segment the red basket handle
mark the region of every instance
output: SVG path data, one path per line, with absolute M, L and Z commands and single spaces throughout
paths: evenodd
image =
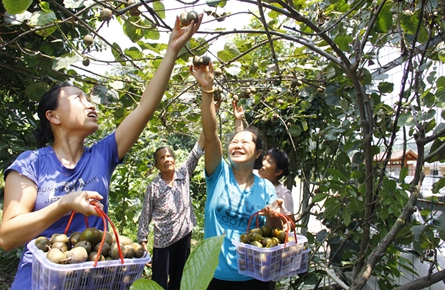
M 295 228 L 296 228 L 294 223 L 293 220 L 286 215 L 281 213 L 276 212 L 276 213 L 281 220 L 285 220 L 284 221 L 288 226 L 286 230 L 285 228 L 286 235 L 284 245 L 285 247 L 288 239 L 288 234 L 291 228 L 293 230 L 296 244 L 298 242 L 296 233 Z M 248 227 L 247 225 L 246 233 L 248 233 L 250 228 L 251 222 L 254 217 L 256 217 L 256 223 L 257 229 L 259 226 L 259 218 L 258 220 L 259 215 L 265 215 L 264 209 L 259 211 L 255 212 L 250 218 L 248 222 Z
M 98 252 L 99 253 L 103 252 L 102 251 L 103 245 L 105 243 L 107 231 L 107 221 L 110 223 L 113 229 L 118 249 L 119 256 L 122 264 L 124 264 L 124 260 L 122 252 L 120 245 L 118 232 L 113 223 L 106 213 L 101 209 L 98 204 L 100 202 L 97 200 L 92 200 L 91 199 L 90 204 L 94 206 L 94 208 L 99 215 L 101 217 L 104 224 L 104 228 L 102 240 L 99 247 Z M 65 235 L 67 233 L 70 226 L 73 218 L 76 211 L 72 211 L 70 218 L 64 232 Z M 100 257 L 100 253 L 96 256 L 95 261 L 93 265 L 95 267 Z M 85 221 L 87 229 L 89 227 L 88 220 L 86 216 L 84 216 Z

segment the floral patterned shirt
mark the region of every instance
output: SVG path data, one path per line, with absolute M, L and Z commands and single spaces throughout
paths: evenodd
M 185 163 L 175 170 L 175 175 L 173 185 L 169 186 L 165 183 L 160 174 L 149 184 L 145 192 L 143 206 L 139 220 L 138 233 L 137 237 L 139 242 L 146 242 L 149 232 L 149 224 L 153 220 L 154 232 L 154 248 L 164 248 L 169 246 L 180 240 L 191 232 L 196 222 L 196 217 L 191 203 L 190 190 L 190 180 L 200 158 L 204 154 L 197 142 L 190 153 Z

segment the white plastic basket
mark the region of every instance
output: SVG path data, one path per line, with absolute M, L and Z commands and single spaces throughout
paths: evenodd
M 35 239 L 28 243 L 28 249 L 33 253 L 32 276 L 32 290 L 96 290 L 109 289 L 116 290 L 129 289 L 133 282 L 141 277 L 145 264 L 151 261 L 151 256 L 147 253 L 141 258 L 125 259 L 123 264 L 118 260 L 99 261 L 94 268 L 94 261 L 75 264 L 59 264 L 53 263 L 47 259 L 44 252 L 35 246 Z
M 233 240 L 233 243 L 236 247 L 236 252 L 238 264 L 238 273 L 263 281 L 271 281 L 284 276 L 300 269 L 304 245 L 307 241 L 306 237 L 297 234 L 297 240 L 286 243 L 285 247 L 283 243 L 272 248 L 261 248 Z M 287 234 L 291 237 L 294 237 L 294 232 Z
M 281 276 L 276 277 L 272 280 L 274 281 L 278 281 L 289 277 L 293 277 L 306 272 L 308 271 L 309 263 L 309 255 L 310 249 L 305 249 L 307 250 L 303 250 L 301 257 L 301 261 L 299 269 L 292 271 Z

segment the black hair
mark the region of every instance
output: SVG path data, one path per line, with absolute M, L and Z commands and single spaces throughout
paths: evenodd
M 172 155 L 174 160 L 176 160 L 175 154 L 174 153 L 172 149 L 168 146 L 164 146 L 157 148 L 153 154 L 154 165 L 156 166 L 157 165 L 157 161 L 156 156 L 157 152 L 163 149 L 165 149 Z
M 267 151 L 264 155 L 265 156 L 269 156 L 275 161 L 277 169 L 282 171 L 282 172 L 279 177 L 278 175 L 278 180 L 282 178 L 284 176 L 288 176 L 290 173 L 289 167 L 290 163 L 290 159 L 287 154 L 283 151 L 279 150 L 276 148 L 272 148 Z
M 263 143 L 259 133 L 258 129 L 252 126 L 250 126 L 246 128 L 233 134 L 230 139 L 229 142 L 231 142 L 236 134 L 237 134 L 244 131 L 251 132 L 253 136 L 253 140 L 255 144 L 256 148 L 254 149 L 262 151 L 263 152 Z M 261 153 L 260 155 L 255 161 L 253 169 L 260 169 L 262 166 L 263 153 Z
M 40 120 L 40 126 L 33 130 L 33 134 L 39 143 L 40 147 L 44 147 L 48 143 L 52 143 L 54 140 L 54 136 L 49 121 L 46 117 L 46 112 L 49 110 L 53 110 L 57 108 L 58 104 L 58 99 L 62 88 L 71 86 L 73 85 L 67 82 L 63 82 L 55 85 L 43 95 L 39 103 L 38 108 L 38 116 Z

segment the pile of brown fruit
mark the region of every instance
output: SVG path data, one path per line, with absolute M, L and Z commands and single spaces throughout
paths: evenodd
M 104 232 L 93 227 L 89 227 L 82 232 L 75 232 L 68 236 L 65 234 L 53 234 L 50 239 L 43 236 L 38 237 L 35 241 L 35 246 L 39 249 L 46 253 L 46 256 L 49 261 L 59 264 L 71 264 L 82 263 L 86 261 L 96 261 L 97 256 L 100 255 L 97 261 L 116 260 L 120 259 L 119 248 L 114 236 L 110 233 L 106 232 L 105 242 L 102 245 L 101 253 L 98 253 L 103 238 Z M 145 251 L 142 245 L 134 242 L 129 238 L 120 234 L 118 237 L 123 258 L 140 258 L 144 256 Z
M 280 229 L 276 228 L 272 229 L 266 225 L 259 228 L 253 228 L 248 232 L 240 236 L 240 240 L 242 243 L 249 244 L 261 248 L 271 248 L 276 246 L 280 244 L 284 244 L 286 242 L 290 242 L 295 240 L 293 236 L 288 236 L 286 232 Z

